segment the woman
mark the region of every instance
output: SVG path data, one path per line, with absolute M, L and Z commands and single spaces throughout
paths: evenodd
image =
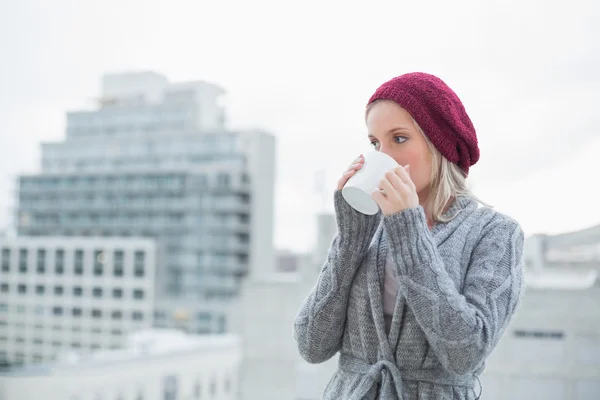
M 366 116 L 369 138 L 375 149 L 393 157 L 400 166 L 385 175 L 373 197 L 382 212 L 373 216 L 363 215 L 347 205 L 340 192 L 347 181 L 364 163 L 360 156 L 340 178 L 334 195 L 338 229 L 316 285 L 301 306 L 294 324 L 294 335 L 301 355 L 310 363 L 321 363 L 340 353 L 338 368 L 325 389 L 323 399 L 476 399 L 475 383 L 483 370 L 485 359 L 495 347 L 513 315 L 523 291 L 523 231 L 514 220 L 479 203 L 466 187 L 465 181 L 470 167 L 479 160 L 479 152 L 475 130 L 459 98 L 442 80 L 429 74 L 411 73 L 394 78 L 379 87 L 368 102 Z

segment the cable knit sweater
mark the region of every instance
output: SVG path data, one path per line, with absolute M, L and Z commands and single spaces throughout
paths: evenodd
M 430 230 L 422 207 L 411 208 L 390 216 L 366 216 L 352 209 L 336 190 L 335 201 L 338 229 L 316 284 L 301 306 L 294 323 L 294 335 L 300 354 L 310 363 L 322 363 L 340 351 L 339 366 L 324 390 L 323 399 L 407 399 L 475 399 L 475 379 L 483 370 L 486 358 L 495 347 L 508 324 L 523 292 L 523 232 L 514 220 L 487 207 L 479 207 L 475 200 L 465 197 L 457 198 L 445 215 L 457 215 L 449 223 L 438 223 Z M 385 330 L 382 295 L 387 249 L 392 251 L 395 269 L 399 282 L 399 289 L 389 334 Z

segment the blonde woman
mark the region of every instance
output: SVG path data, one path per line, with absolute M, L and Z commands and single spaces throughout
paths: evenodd
M 294 334 L 300 354 L 310 363 L 321 363 L 340 353 L 338 368 L 325 389 L 323 399 L 429 399 L 475 399 L 480 391 L 477 382 L 486 360 L 506 329 L 523 292 L 523 232 L 516 221 L 480 203 L 465 185 L 469 168 L 480 159 L 476 132 L 459 98 L 441 79 L 425 73 L 410 73 L 395 78 L 381 85 L 369 100 L 366 111 L 368 137 L 374 148 L 394 158 L 400 166 L 386 175 L 373 195 L 382 212 L 372 216 L 362 214 L 347 205 L 340 192 L 349 178 L 364 164 L 362 156 L 356 159 L 339 180 L 334 200 L 339 232 L 334 239 L 316 285 L 301 306 L 294 323 Z

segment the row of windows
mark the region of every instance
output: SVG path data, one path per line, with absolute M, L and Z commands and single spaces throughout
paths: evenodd
M 173 213 L 171 212 L 163 214 L 159 213 L 125 211 L 121 210 L 117 211 L 115 207 L 109 206 L 106 212 L 91 212 L 87 209 L 81 213 L 71 212 L 67 213 L 51 212 L 42 212 L 38 211 L 33 214 L 33 224 L 38 225 L 48 225 L 75 224 L 84 225 L 92 223 L 111 224 L 116 224 L 116 225 L 128 223 L 143 222 L 159 225 L 169 225 L 181 223 L 185 221 L 186 213 Z M 131 206 L 132 202 L 126 202 L 122 203 Z
M 75 325 L 70 327 L 58 324 L 52 325 L 37 324 L 31 325 L 20 322 L 18 323 L 11 323 L 11 327 L 15 329 L 17 333 L 28 331 L 26 332 L 40 331 L 45 332 L 50 330 L 54 332 L 62 332 L 66 334 L 68 330 L 74 333 L 89 333 L 97 335 L 110 333 L 112 335 L 123 335 L 123 330 L 117 327 L 105 327 L 95 326 L 84 329 L 81 325 Z M 0 327 L 7 327 L 9 322 L 0 320 Z
M 0 345 L 4 345 L 8 343 L 9 347 L 11 343 L 23 344 L 27 342 L 32 343 L 37 346 L 50 345 L 54 347 L 60 347 L 64 346 L 78 348 L 82 348 L 82 341 L 74 340 L 70 342 L 66 342 L 59 340 L 49 340 L 48 338 L 34 337 L 33 339 L 27 340 L 23 336 L 8 337 L 5 335 L 0 335 Z M 122 337 L 124 332 L 120 329 L 111 329 L 110 334 L 116 337 Z M 97 349 L 102 348 L 101 344 L 95 343 L 90 343 L 89 346 L 93 349 Z
M 218 385 L 216 379 L 212 379 L 208 387 L 208 397 L 203 397 L 202 392 L 202 386 L 199 381 L 196 381 L 191 389 L 192 395 L 183 397 L 184 398 L 190 400 L 215 399 L 220 395 Z M 176 377 L 170 376 L 164 378 L 163 383 L 163 394 L 161 398 L 164 400 L 176 400 L 182 398 Z M 101 394 L 103 393 L 96 393 L 94 398 L 97 400 L 127 400 L 123 394 L 119 394 L 115 397 L 106 397 Z M 232 389 L 232 384 L 230 379 L 228 376 L 224 382 L 221 392 L 225 395 L 229 394 Z M 132 400 L 144 400 L 145 398 L 144 391 L 140 389 Z M 81 400 L 88 395 L 74 395 L 68 400 Z
M 22 295 L 26 295 L 29 289 L 39 295 L 44 295 L 51 292 L 56 296 L 61 296 L 69 292 L 69 290 L 65 290 L 65 287 L 60 285 L 55 285 L 52 289 L 49 287 L 41 285 L 35 285 L 17 284 L 12 287 L 15 292 Z M 100 287 L 93 287 L 90 294 L 94 297 L 101 298 L 110 294 L 116 299 L 120 299 L 124 297 L 125 291 L 123 288 L 113 288 L 110 292 Z M 143 300 L 145 297 L 145 291 L 142 289 L 132 289 L 127 291 L 131 293 L 131 298 L 138 300 Z M 70 291 L 75 297 L 82 297 L 86 291 L 82 286 L 73 286 Z M 7 283 L 0 283 L 0 293 L 11 293 L 11 286 Z
M 182 189 L 186 181 L 186 176 L 151 176 L 147 177 L 121 176 L 117 177 L 111 176 L 89 176 L 85 177 L 71 176 L 70 177 L 42 178 L 22 178 L 20 185 L 22 190 L 35 189 L 44 189 L 49 190 L 58 189 L 62 187 L 69 189 L 88 190 L 92 189 L 104 191 L 112 189 L 119 189 L 115 191 L 120 193 L 124 190 L 132 191 L 147 190 L 155 191 L 162 194 L 166 191 L 175 189 L 178 190 Z M 233 178 L 233 174 L 226 172 L 221 172 L 210 176 L 202 175 L 193 176 L 193 182 L 196 186 L 201 187 L 211 184 L 219 186 L 228 186 L 236 179 L 241 183 L 247 183 L 251 180 L 246 172 Z M 56 193 L 49 193 L 49 197 L 59 195 Z
M 564 332 L 558 331 L 531 331 L 518 330 L 514 331 L 514 336 L 521 338 L 549 339 L 554 340 L 560 340 L 564 339 Z
M 93 255 L 93 269 L 92 271 L 94 276 L 101 276 L 105 275 L 107 256 L 106 252 L 101 250 L 94 250 Z M 117 277 L 124 277 L 125 269 L 124 261 L 125 255 L 123 250 L 115 250 L 113 254 L 112 274 Z M 133 276 L 140 278 L 145 276 L 145 253 L 142 251 L 136 251 L 134 255 L 134 265 Z M 70 266 L 74 275 L 84 275 L 85 270 L 84 265 L 84 250 L 76 250 L 74 254 L 74 259 Z M 28 262 L 29 250 L 23 248 L 18 250 L 18 261 L 17 259 L 18 271 L 22 274 L 28 274 L 30 266 Z M 65 256 L 65 250 L 61 249 L 55 250 L 54 273 L 58 275 L 63 275 L 66 269 Z M 35 271 L 39 274 L 45 274 L 47 267 L 46 258 L 47 250 L 38 248 L 35 266 Z M 1 272 L 11 272 L 11 248 L 2 248 Z
M 67 155 L 65 158 L 49 157 L 44 158 L 42 162 L 43 168 L 49 172 L 71 171 L 71 167 L 76 167 L 78 171 L 91 171 L 95 172 L 105 168 L 111 170 L 117 168 L 126 166 L 133 167 L 143 167 L 155 169 L 160 168 L 164 169 L 192 164 L 199 165 L 217 162 L 225 163 L 232 168 L 244 168 L 247 164 L 245 157 L 237 153 L 216 153 L 212 152 L 210 153 L 187 155 L 181 154 L 156 156 L 152 155 L 139 156 L 100 158 L 95 157 L 95 154 L 91 156 L 84 156 L 77 154 L 80 158 L 74 161 L 72 155 Z
M 34 311 L 36 315 L 44 315 L 48 309 L 53 316 L 71 315 L 77 318 L 84 316 L 84 310 L 80 307 L 67 308 L 60 306 L 54 306 L 47 309 L 43 306 L 34 306 Z M 94 308 L 89 310 L 85 310 L 85 314 L 98 319 L 110 315 L 113 320 L 121 320 L 123 317 L 123 311 L 119 310 L 115 310 L 109 313 L 98 308 Z M 142 321 L 144 318 L 144 313 L 141 311 L 133 311 L 131 314 L 131 318 L 136 321 Z M 7 303 L 0 303 L 0 313 L 7 313 L 9 308 Z M 15 306 L 17 313 L 25 313 L 27 310 L 26 306 L 22 305 Z
M 185 177 L 173 175 L 162 175 L 142 177 L 136 176 L 121 175 L 117 176 L 79 176 L 57 177 L 51 178 L 47 177 L 31 178 L 22 178 L 20 184 L 21 188 L 26 189 L 32 188 L 55 189 L 62 187 L 70 188 L 75 187 L 79 188 L 94 187 L 105 189 L 116 186 L 120 189 L 124 188 L 131 189 L 139 187 L 142 188 L 161 189 L 178 188 L 185 183 Z

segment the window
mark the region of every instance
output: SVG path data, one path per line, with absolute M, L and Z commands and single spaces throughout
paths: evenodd
M 75 255 L 74 265 L 74 269 L 75 275 L 83 275 L 83 259 L 84 253 L 83 255 L 83 250 L 76 250 Z
M 123 333 L 123 331 L 119 329 L 112 329 L 111 332 L 112 335 L 117 336 L 121 336 Z
M 63 310 L 62 307 L 53 307 L 53 313 L 55 316 L 59 316 L 63 314 Z
M 212 397 L 216 397 L 217 389 L 217 385 L 216 380 L 214 377 L 211 379 L 210 386 L 210 396 Z
M 8 293 L 9 291 L 9 285 L 7 283 L 4 283 L 0 284 L 0 292 L 4 293 Z
M 27 273 L 27 259 L 28 253 L 27 249 L 20 249 L 19 256 L 19 272 L 25 274 L 23 273 Z
M 93 290 L 93 296 L 96 297 L 102 297 L 103 291 L 103 289 L 98 287 L 95 287 Z
M 76 307 L 72 309 L 72 313 L 73 317 L 77 317 L 77 318 L 81 317 L 82 313 L 82 312 L 81 308 L 77 307 Z
M 10 270 L 10 262 L 11 250 L 7 248 L 3 248 L 5 249 L 2 249 L 2 271 L 5 272 L 9 272 Z
M 196 381 L 194 387 L 194 392 L 193 397 L 194 395 L 194 400 L 200 400 L 201 392 L 201 387 L 199 381 Z
M 58 296 L 59 296 L 63 295 L 64 289 L 62 286 L 55 286 L 54 289 L 54 294 Z
M 176 376 L 170 375 L 172 376 L 166 376 L 163 380 L 163 400 L 177 400 L 178 396 L 178 381 Z
M 135 253 L 134 264 L 134 273 L 135 277 L 144 277 L 144 272 L 145 256 L 144 252 L 140 251 L 136 251 Z
M 133 320 L 138 321 L 144 320 L 143 319 L 143 313 L 139 311 L 134 311 L 132 314 L 132 316 Z
M 116 298 L 122 298 L 123 296 L 123 290 L 119 288 L 114 288 L 112 292 L 113 297 Z
M 112 319 L 118 320 L 122 319 L 122 312 L 120 311 L 113 311 L 111 315 Z
M 217 184 L 223 186 L 228 186 L 230 182 L 230 176 L 226 173 L 219 173 L 217 177 Z
M 77 297 L 81 297 L 83 293 L 83 291 L 82 287 L 77 286 L 73 288 L 73 295 Z
M 63 275 L 64 273 L 64 250 L 62 249 L 57 249 L 55 253 L 55 271 L 56 275 Z
M 105 254 L 104 252 L 100 250 L 96 250 L 94 253 L 94 275 L 97 276 L 102 276 L 103 274 L 103 268 L 105 260 Z
M 45 287 L 41 285 L 37 285 L 36 288 L 36 294 L 41 295 L 43 295 L 45 292 Z
M 113 272 L 114 276 L 118 277 L 122 277 L 124 272 L 124 252 L 120 250 L 118 250 L 114 252 L 114 267 Z
M 229 376 L 226 376 L 225 379 L 224 383 L 224 387 L 223 389 L 225 393 L 230 393 L 232 384 Z
M 27 292 L 27 288 L 25 284 L 19 284 L 18 287 L 18 293 L 21 294 L 25 294 Z
M 140 289 L 136 289 L 133 291 L 133 295 L 134 299 L 136 299 L 140 300 L 144 298 L 144 291 Z
M 37 252 L 37 273 L 39 274 L 43 274 L 45 273 L 46 263 L 46 250 L 40 248 Z
M 101 318 L 102 316 L 102 311 L 98 309 L 93 309 L 92 312 L 92 317 L 95 318 Z

